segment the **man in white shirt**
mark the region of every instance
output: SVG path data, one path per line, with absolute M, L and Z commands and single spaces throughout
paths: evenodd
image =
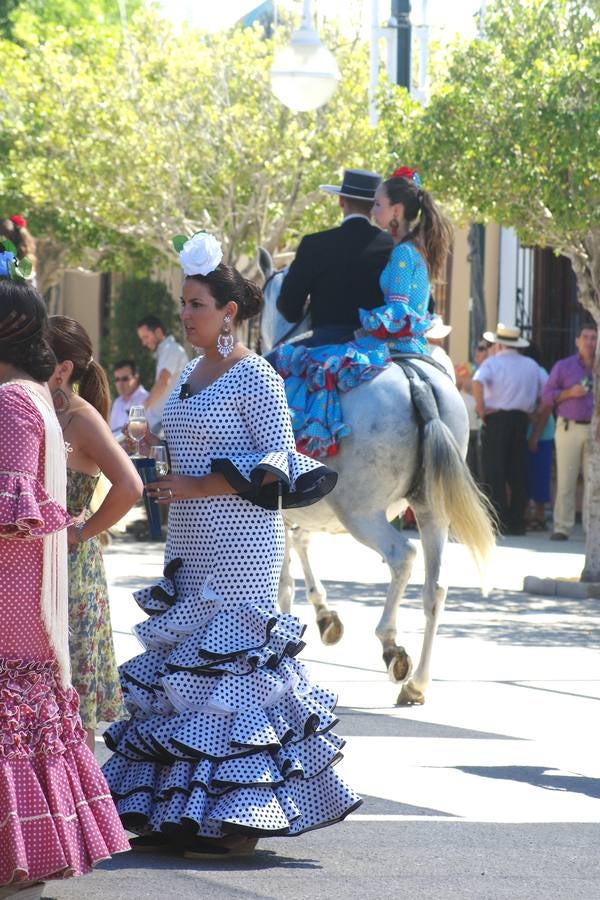
M 521 336 L 518 328 L 499 323 L 496 332 L 486 332 L 483 337 L 494 345 L 491 353 L 474 375 L 472 385 L 477 413 L 484 424 L 482 430 L 482 458 L 485 487 L 496 510 L 502 534 L 525 535 L 525 512 L 527 501 L 526 436 L 529 418 L 539 404 L 547 376 L 534 360 L 519 353 L 518 349 L 528 346 L 529 342 Z M 510 490 L 510 500 L 507 494 L 507 484 Z
M 182 372 L 189 360 L 185 349 L 177 343 L 173 335 L 167 336 L 160 320 L 154 316 L 146 316 L 138 322 L 137 331 L 141 344 L 146 348 L 156 353 L 156 371 L 155 382 L 145 402 L 147 416 L 149 427 L 154 433 L 159 434 L 162 427 L 162 414 L 167 399 L 177 383 Z
M 148 391 L 140 385 L 136 362 L 132 359 L 124 359 L 117 362 L 114 367 L 114 381 L 118 395 L 113 402 L 110 415 L 110 426 L 114 436 L 119 439 L 125 426 L 128 422 L 130 408 L 135 405 L 143 405 L 148 395 Z

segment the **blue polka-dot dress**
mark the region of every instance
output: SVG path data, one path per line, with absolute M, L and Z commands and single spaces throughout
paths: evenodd
M 187 381 L 195 362 L 190 363 L 165 408 L 163 421 L 173 472 L 195 476 L 220 471 L 239 494 L 176 502 L 170 506 L 164 577 L 155 586 L 138 591 L 135 599 L 149 617 L 134 629 L 145 651 L 120 667 L 122 686 L 131 719 L 113 724 L 104 737 L 115 753 L 103 768 L 124 826 L 139 834 L 168 831 L 215 838 L 234 831 L 261 836 L 292 835 L 339 821 L 361 803 L 333 770 L 345 742 L 333 732 L 335 695 L 312 684 L 302 663 L 296 658 L 303 645 L 303 627 L 294 616 L 279 613 L 275 605 L 284 550 L 284 525 L 278 506 L 306 505 L 319 499 L 335 485 L 335 473 L 296 451 L 282 381 L 267 362 L 256 356 L 246 356 L 201 392 L 180 400 L 180 385 Z M 277 482 L 262 486 L 264 473 L 275 473 Z
M 434 323 L 433 317 L 427 312 L 430 294 L 430 285 L 426 263 L 418 249 L 410 241 L 395 245 L 389 260 L 380 277 L 380 285 L 384 295 L 384 305 L 375 309 L 359 311 L 363 328 L 367 333 L 386 341 L 390 350 L 403 353 L 430 353 L 426 333 Z

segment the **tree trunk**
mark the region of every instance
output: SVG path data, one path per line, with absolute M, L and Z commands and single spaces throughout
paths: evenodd
M 60 282 L 68 250 L 65 246 L 51 237 L 41 237 L 36 240 L 36 278 L 37 288 L 40 294 L 45 295 L 49 290 Z
M 583 523 L 586 529 L 586 547 L 584 568 L 580 577 L 583 582 L 600 582 L 600 341 L 598 341 L 594 363 L 594 403 L 590 434 L 587 481 L 587 507 L 589 511 L 588 521 Z M 600 229 L 595 229 L 588 232 L 582 248 L 583 252 L 568 254 L 576 275 L 580 302 L 593 317 L 600 331 Z

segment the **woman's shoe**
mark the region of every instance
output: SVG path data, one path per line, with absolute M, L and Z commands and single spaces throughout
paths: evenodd
M 177 846 L 168 834 L 156 833 L 151 833 L 130 839 L 130 846 L 132 850 L 136 852 L 149 853 L 177 852 L 181 849 L 181 845 Z
M 254 852 L 259 839 L 235 835 L 217 839 L 208 839 L 198 838 L 187 845 L 183 854 L 185 859 L 226 859 L 251 856 Z

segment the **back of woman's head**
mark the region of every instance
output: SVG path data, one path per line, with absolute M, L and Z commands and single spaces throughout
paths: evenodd
M 235 301 L 239 307 L 235 321 L 240 322 L 256 316 L 261 310 L 263 303 L 262 289 L 253 282 L 245 278 L 234 268 L 221 262 L 214 270 L 207 275 L 194 274 L 188 277 L 205 285 L 215 300 L 217 308 L 223 308 L 230 301 Z
M 48 339 L 59 363 L 69 361 L 74 365 L 70 383 L 78 385 L 78 395 L 91 404 L 107 421 L 110 407 L 110 393 L 108 381 L 105 371 L 93 358 L 93 350 L 90 337 L 82 325 L 72 318 L 61 316 L 52 316 L 49 320 L 49 328 Z
M 46 307 L 43 300 L 36 290 L 26 282 L 14 281 L 2 278 L 0 282 L 0 362 L 7 363 L 24 372 L 38 382 L 47 381 L 56 367 L 56 358 L 48 342 L 48 320 Z
M 12 216 L 14 217 L 0 220 L 0 235 L 6 238 L 12 242 L 16 249 L 16 255 L 18 259 L 27 258 L 35 269 L 36 260 L 35 256 L 36 252 L 36 246 L 35 241 L 27 228 L 25 220 L 19 216 Z
M 405 216 L 409 224 L 415 223 L 403 240 L 412 242 L 421 250 L 425 258 L 430 278 L 434 281 L 441 281 L 444 277 L 447 256 L 452 242 L 452 227 L 433 199 L 432 195 L 411 178 L 402 176 L 398 177 L 392 176 L 383 183 L 383 187 L 391 204 L 403 204 Z

